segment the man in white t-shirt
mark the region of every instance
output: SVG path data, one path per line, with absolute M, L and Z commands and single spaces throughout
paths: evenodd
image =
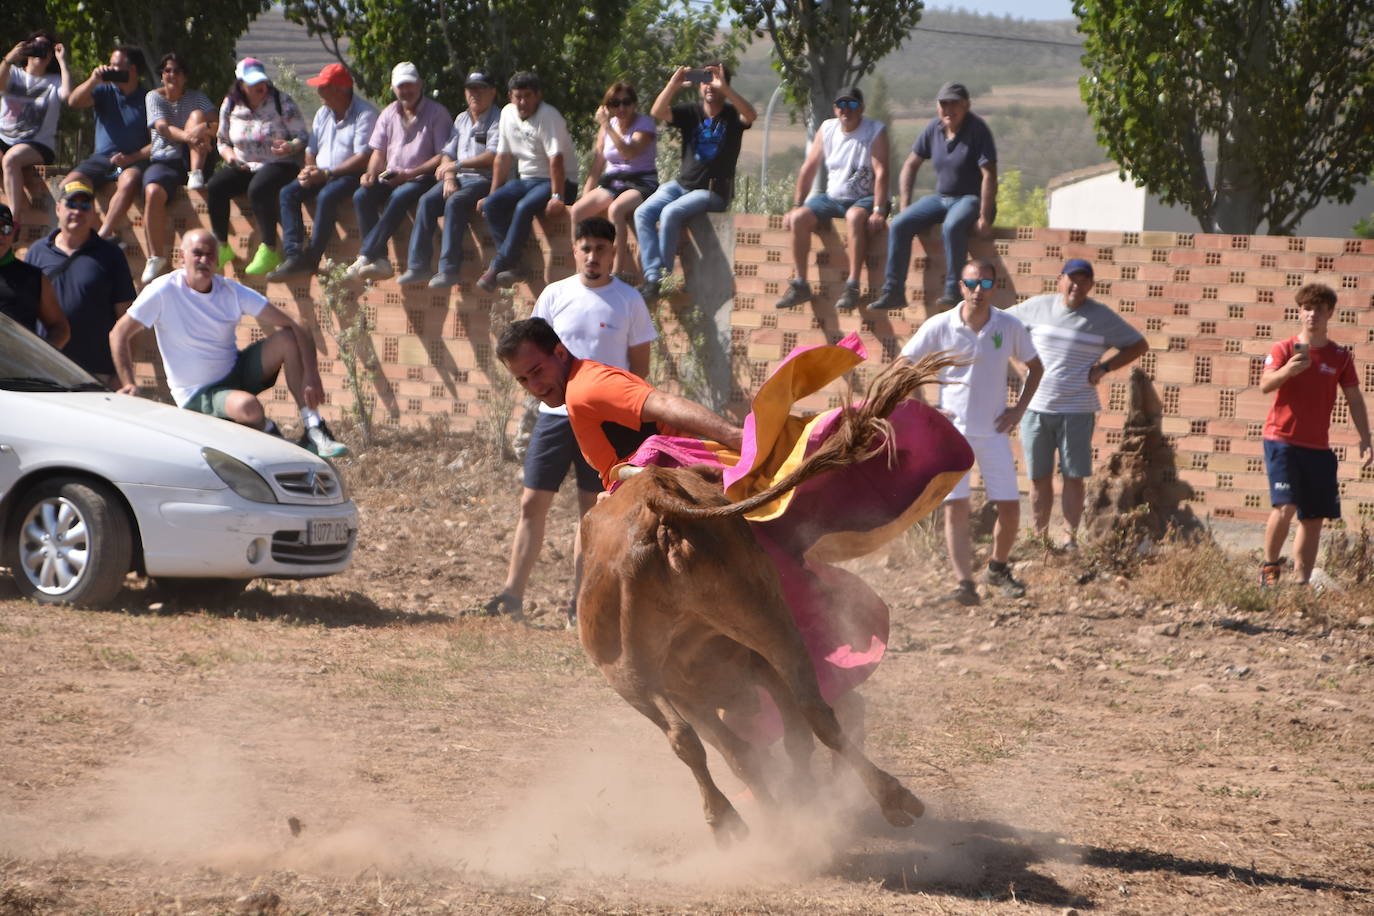
M 1068 532 L 1067 549 L 1074 549 L 1086 495 L 1086 480 L 1092 473 L 1092 438 L 1096 414 L 1100 408 L 1096 387 L 1108 373 L 1125 367 L 1148 351 L 1147 339 L 1108 306 L 1089 297 L 1094 281 L 1093 267 L 1087 260 L 1071 259 L 1063 265 L 1057 293 L 1034 296 L 1006 310 L 1028 328 L 1047 368 L 1044 382 L 1021 422 L 1021 439 L 1031 485 L 1031 504 L 1036 532 L 1046 537 L 1053 505 L 1054 456 L 1057 450 L 1062 478 L 1061 509 Z
M 967 439 L 974 452 L 987 497 L 998 508 L 992 550 L 984 582 L 1008 597 L 1022 597 L 1025 586 L 1013 577 L 1008 561 L 1019 525 L 1019 494 L 1009 432 L 1020 420 L 1038 387 L 1044 370 L 1027 328 L 1007 313 L 991 306 L 990 292 L 997 276 L 993 264 L 983 260 L 972 260 L 963 269 L 961 283 L 966 292 L 962 303 L 925 321 L 900 353 L 911 360 L 944 351 L 963 362 L 940 373 L 939 407 Z M 948 598 L 966 606 L 981 603 L 971 572 L 969 474 L 965 476 L 945 500 L 945 525 L 947 546 L 959 583 Z M 1025 379 L 1016 405 L 1007 407 L 1008 362 L 1013 359 L 1027 367 Z
M 658 335 L 643 299 L 636 289 L 611 275 L 615 244 L 615 227 L 606 218 L 594 217 L 579 222 L 575 228 L 574 250 L 578 274 L 545 286 L 531 315 L 548 321 L 572 355 L 627 370 L 643 378 L 648 374 L 651 343 Z M 587 463 L 575 438 L 566 407 L 551 408 L 541 405 L 525 458 L 521 505 L 507 577 L 501 591 L 484 606 L 485 613 L 521 615 L 524 592 L 543 543 L 547 513 L 570 466 L 576 474 L 580 515 L 594 505 L 602 487 L 599 473 Z M 569 613 L 569 626 L 575 624 L 576 597 L 581 575 L 580 535 L 574 545 L 574 597 Z
M 137 395 L 131 340 L 145 328 L 153 327 L 172 394 L 178 406 L 279 435 L 274 423 L 267 419 L 257 394 L 273 386 L 282 370 L 307 428 L 299 443 L 325 458 L 347 454 L 348 448 L 335 440 L 317 410 L 324 396 L 312 338 L 300 325 L 254 290 L 218 274 L 218 242 L 210 231 L 198 229 L 187 232 L 182 241 L 183 268 L 149 282 L 110 332 L 110 346 L 123 394 Z M 236 330 L 242 316 L 254 317 L 279 329 L 239 352 L 236 345 Z

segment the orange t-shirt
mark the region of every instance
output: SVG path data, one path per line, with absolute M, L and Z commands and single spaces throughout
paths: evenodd
M 601 475 L 605 486 L 610 486 L 609 473 L 613 467 L 636 451 L 645 439 L 654 434 L 676 435 L 678 431 L 641 420 L 641 411 L 646 400 L 655 389 L 648 382 L 628 371 L 590 360 L 573 359 L 566 384 L 565 399 L 571 425 L 583 456 Z

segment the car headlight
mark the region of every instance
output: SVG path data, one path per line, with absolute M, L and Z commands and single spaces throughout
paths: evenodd
M 278 501 L 270 485 L 253 469 L 242 461 L 214 448 L 206 447 L 200 451 L 203 457 L 213 472 L 231 489 L 240 496 L 251 501 L 265 503 L 277 503 Z

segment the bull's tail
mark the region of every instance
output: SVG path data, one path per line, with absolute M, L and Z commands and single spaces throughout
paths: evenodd
M 841 422 L 817 450 L 792 472 L 766 490 L 745 499 L 725 505 L 706 507 L 690 505 L 660 492 L 654 492 L 648 501 L 650 508 L 666 515 L 702 519 L 732 517 L 741 515 L 768 504 L 816 476 L 854 465 L 895 447 L 892 424 L 887 419 L 901 403 L 912 396 L 921 386 L 938 382 L 939 371 L 961 363 L 945 353 L 936 353 L 913 363 L 903 358 L 897 359 L 871 382 L 862 405 L 843 408 Z

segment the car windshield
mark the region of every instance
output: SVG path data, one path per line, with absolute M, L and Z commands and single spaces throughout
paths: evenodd
M 44 391 L 104 390 L 105 386 L 43 340 L 4 315 L 0 315 L 0 389 Z

